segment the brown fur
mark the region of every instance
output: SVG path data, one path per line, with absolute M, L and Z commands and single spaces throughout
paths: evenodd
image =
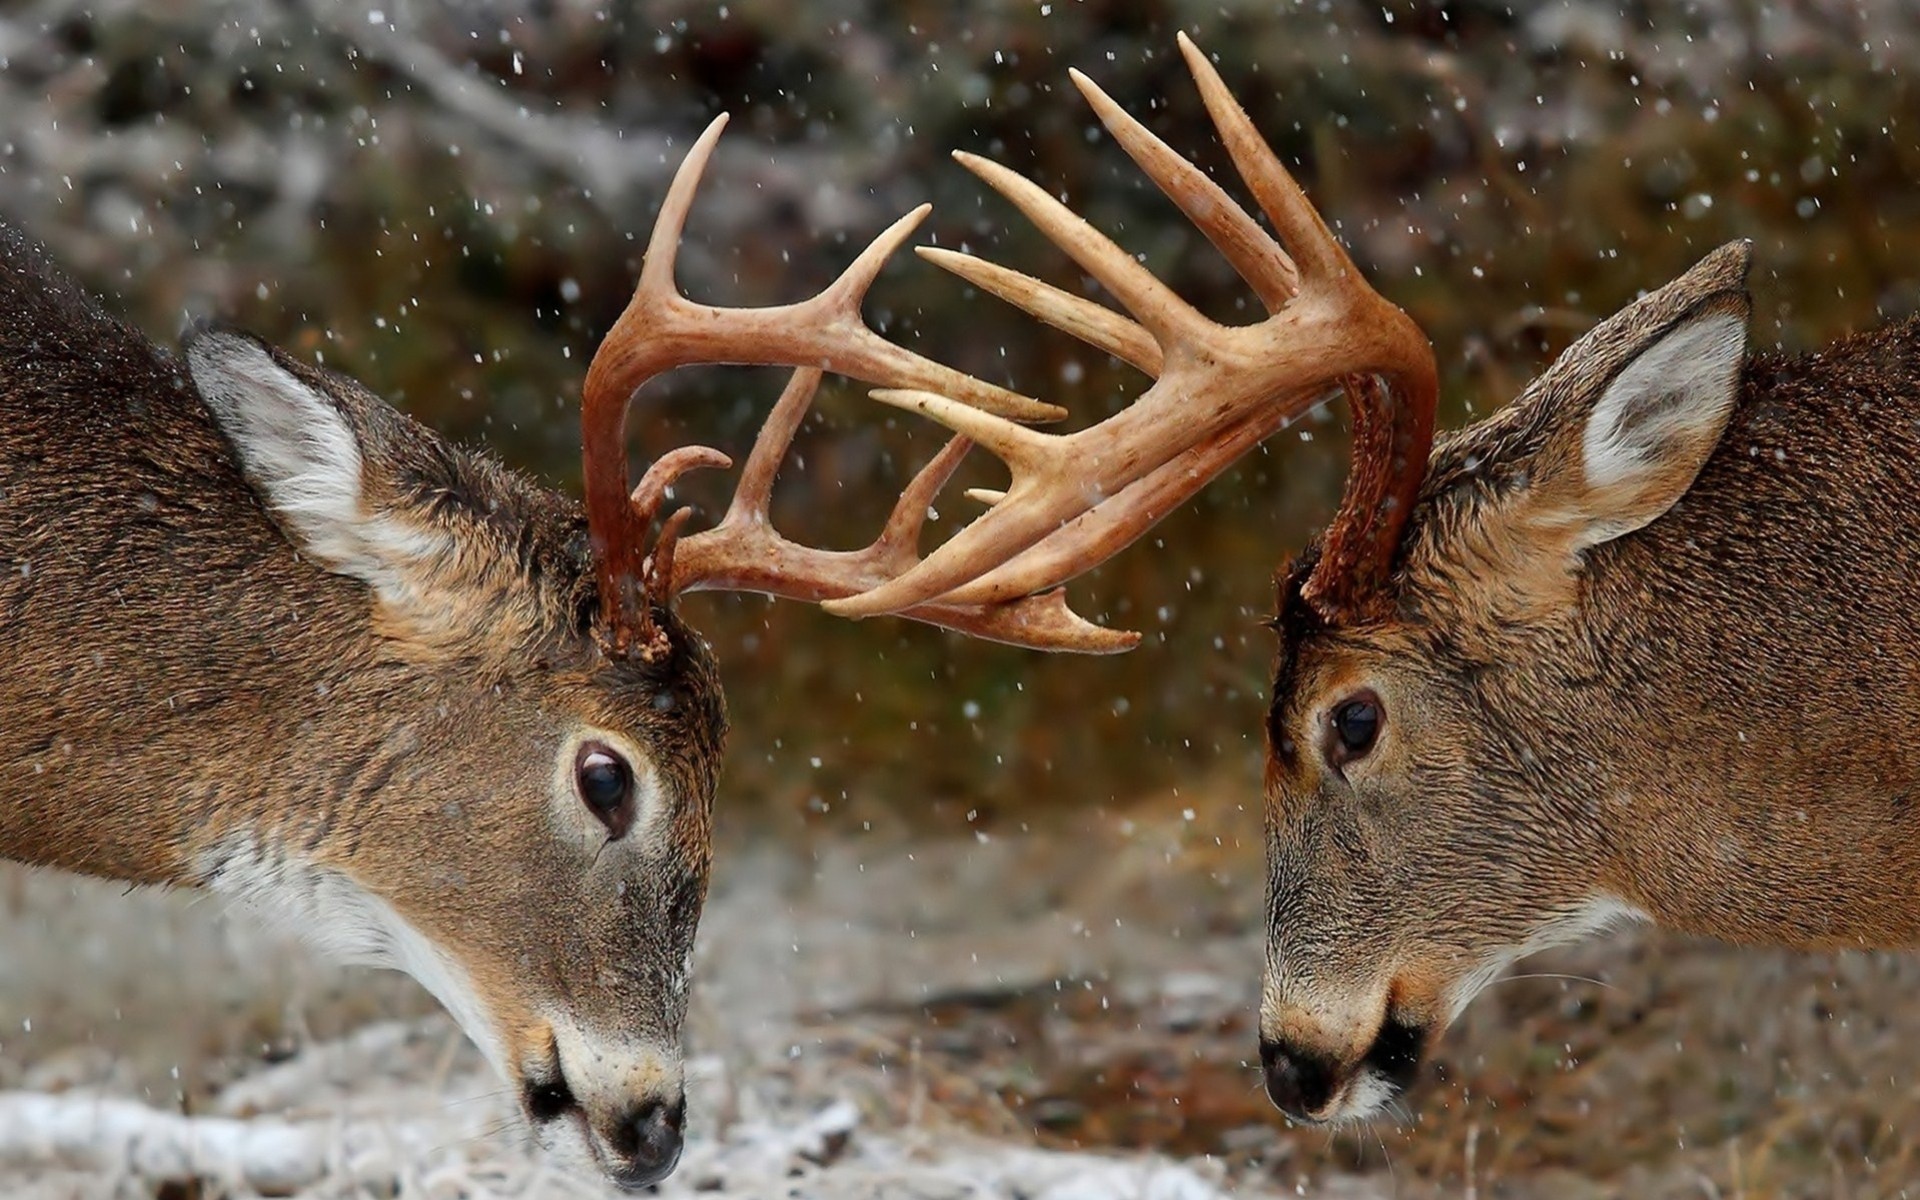
M 675 653 L 654 665 L 603 657 L 590 624 L 598 604 L 579 506 L 431 433 L 351 382 L 274 354 L 276 363 L 334 402 L 361 440 L 368 506 L 441 538 L 444 553 L 407 565 L 408 598 L 382 602 L 365 583 L 307 562 L 249 480 L 180 362 L 98 309 L 17 232 L 0 224 L 0 671 L 0 855 L 141 884 L 218 884 L 238 848 L 344 879 L 384 901 L 471 975 L 512 1072 L 551 1073 L 557 1012 L 607 1033 L 676 1045 L 685 1002 L 682 975 L 708 880 L 711 804 L 727 722 L 714 663 L 702 641 L 666 613 Z M 576 729 L 608 730 L 631 739 L 665 780 L 666 817 L 652 837 L 595 848 L 555 832 L 556 757 Z
M 1743 942 L 1813 947 L 1903 947 L 1920 943 L 1920 757 L 1905 731 L 1920 719 L 1920 515 L 1920 325 L 1910 321 L 1802 356 L 1758 355 L 1746 360 L 1731 415 L 1703 467 L 1679 454 L 1648 477 L 1645 495 L 1580 496 L 1579 435 L 1600 391 L 1654 336 L 1703 311 L 1745 312 L 1745 248 L 1731 247 L 1593 331 L 1505 411 L 1438 444 L 1401 550 L 1389 617 L 1364 627 L 1327 628 L 1285 595 L 1305 574 L 1298 565 L 1283 588 L 1282 645 L 1269 721 L 1270 951 L 1263 1027 L 1271 1075 L 1310 1062 L 1331 1073 L 1335 1093 L 1319 1116 L 1336 1115 L 1370 1045 L 1394 1024 L 1428 1038 L 1449 1021 L 1473 972 L 1576 930 L 1554 926 L 1599 899 L 1627 906 L 1668 927 Z M 1373 751 L 1343 778 L 1321 758 L 1328 711 L 1360 687 L 1374 687 L 1388 716 Z M 1585 512 L 1647 504 L 1662 490 L 1678 498 L 1640 529 L 1581 550 L 1577 536 Z

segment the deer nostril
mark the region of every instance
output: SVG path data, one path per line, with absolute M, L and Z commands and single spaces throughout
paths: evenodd
M 608 1139 L 609 1147 L 628 1164 L 613 1173 L 615 1182 L 625 1189 L 638 1189 L 657 1183 L 667 1177 L 679 1160 L 683 1144 L 684 1100 L 678 1097 L 670 1103 L 655 1099 L 644 1102 L 617 1123 Z
M 1319 1120 L 1332 1096 L 1336 1084 L 1334 1067 L 1331 1061 L 1318 1055 L 1289 1051 L 1277 1043 L 1262 1039 L 1261 1057 L 1266 1089 L 1271 1100 L 1284 1114 L 1293 1119 L 1310 1122 Z

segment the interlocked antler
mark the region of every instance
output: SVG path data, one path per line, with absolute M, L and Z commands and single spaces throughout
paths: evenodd
M 1249 449 L 1343 385 L 1354 412 L 1353 462 L 1342 503 L 1303 595 L 1329 619 L 1360 617 L 1384 580 L 1427 463 L 1438 380 L 1430 345 L 1408 316 L 1370 288 L 1197 47 L 1182 33 L 1178 42 L 1231 159 L 1292 255 L 1203 173 L 1156 138 L 1078 71 L 1071 77 L 1119 144 L 1228 259 L 1272 314 L 1256 325 L 1229 327 L 1208 320 L 1140 266 L 1135 259 L 1037 186 L 995 163 L 964 153 L 955 157 L 1018 208 L 1129 310 L 1133 320 L 1017 272 L 952 251 L 922 248 L 922 256 L 1156 378 L 1126 410 L 1089 429 L 1061 436 L 1041 433 L 934 394 L 882 392 L 875 397 L 921 412 L 984 445 L 1008 465 L 1013 481 L 1005 493 L 983 493 L 993 507 L 912 570 L 874 590 L 824 607 L 847 617 L 899 612 L 937 596 L 945 603 L 990 603 L 1055 585 L 1122 549 Z M 982 575 L 981 561 L 1002 564 Z
M 809 601 L 849 596 L 878 586 L 919 562 L 917 543 L 932 498 L 964 457 L 969 443 L 957 437 L 908 485 L 880 537 L 863 551 L 841 552 L 802 547 L 773 531 L 768 513 L 774 476 L 809 406 L 823 368 L 874 383 L 936 390 L 991 411 L 1025 419 L 1058 419 L 1064 411 L 976 379 L 887 342 L 866 326 L 859 310 L 866 292 L 887 260 L 931 210 L 924 204 L 883 232 L 827 290 L 803 303 L 755 310 L 701 305 L 678 294 L 674 282 L 675 253 L 697 184 L 727 119 L 722 115 L 703 133 L 676 174 L 649 242 L 637 291 L 590 364 L 583 403 L 584 473 L 589 524 L 599 576 L 603 623 L 610 647 L 621 653 L 655 644 L 650 608 L 686 590 L 752 590 Z M 658 460 L 629 495 L 623 432 L 629 399 L 648 379 L 677 366 L 720 363 L 801 367 L 759 436 L 728 514 L 719 527 L 681 540 L 684 511 L 670 518 L 649 554 L 646 537 L 670 485 L 688 470 L 732 465 L 725 455 L 706 447 L 682 447 Z M 1110 652 L 1131 648 L 1138 635 L 1102 629 L 1073 614 L 1058 591 L 990 605 L 922 603 L 906 615 L 984 638 L 1049 649 Z
M 1073 77 L 1115 137 L 1247 279 L 1273 315 L 1258 325 L 1228 328 L 1204 319 L 1114 244 L 1030 182 L 970 154 L 959 159 L 1019 207 L 1128 308 L 1134 320 L 1005 268 L 949 251 L 922 249 L 927 258 L 1090 344 L 1136 364 L 1156 381 L 1129 409 L 1081 433 L 1049 436 L 1013 422 L 1058 417 L 1061 411 L 954 371 L 884 341 L 862 322 L 859 303 L 883 264 L 927 213 L 924 205 L 882 234 L 827 291 L 804 303 L 760 310 L 719 309 L 683 299 L 673 287 L 673 257 L 694 189 L 725 120 L 710 125 L 677 175 L 652 236 L 637 293 L 589 368 L 584 411 L 587 505 L 610 644 L 619 651 L 654 646 L 650 607 L 690 589 L 752 590 L 816 602 L 845 616 L 896 614 L 991 639 L 1048 649 L 1111 653 L 1135 645 L 1138 635 L 1094 627 L 1068 610 L 1058 586 L 1126 546 L 1241 455 L 1343 383 L 1355 406 L 1355 466 L 1307 596 L 1327 614 L 1354 614 L 1385 573 L 1426 462 L 1437 382 L 1430 348 L 1408 317 L 1369 289 L 1198 50 L 1182 35 L 1180 45 L 1236 166 L 1297 257 L 1293 258 L 1202 172 L 1169 150 L 1076 71 Z M 804 548 L 776 534 L 766 517 L 774 477 L 825 369 L 883 385 L 874 398 L 921 412 L 959 435 L 910 482 L 879 538 L 860 552 Z M 678 365 L 721 363 L 787 364 L 800 369 L 758 438 L 727 517 L 713 529 L 681 539 L 684 510 L 666 521 L 649 557 L 645 538 L 670 483 L 691 468 L 730 465 L 719 451 L 693 446 L 665 455 L 628 495 L 623 432 L 628 398 L 652 376 Z M 1014 479 L 1006 493 L 973 493 L 993 507 L 923 560 L 916 546 L 929 505 L 975 440 L 1007 463 Z

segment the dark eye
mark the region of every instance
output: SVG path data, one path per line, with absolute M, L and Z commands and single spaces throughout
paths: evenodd
M 634 818 L 633 772 L 624 758 L 604 745 L 589 743 L 581 748 L 576 764 L 576 788 L 582 801 L 606 827 L 611 838 L 618 840 L 628 831 Z
M 1358 759 L 1368 753 L 1374 745 L 1383 721 L 1383 712 L 1377 695 L 1370 691 L 1364 691 L 1343 701 L 1333 709 L 1330 719 L 1331 737 L 1328 752 L 1330 760 L 1336 767 Z

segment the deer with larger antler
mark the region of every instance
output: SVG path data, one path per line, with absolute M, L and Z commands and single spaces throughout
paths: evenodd
M 1213 183 L 1155 143 L 1082 78 L 1099 113 L 1226 254 L 1256 281 L 1273 315 L 1244 330 L 1209 323 L 1045 193 L 987 162 L 966 160 L 1133 310 L 1136 321 L 979 259 L 930 250 L 938 263 L 1158 377 L 1130 409 L 1085 431 L 1050 436 L 1014 423 L 1064 414 L 891 345 L 863 324 L 863 294 L 926 210 L 889 228 L 819 297 L 780 309 L 726 310 L 682 298 L 672 276 L 680 230 L 722 121 L 696 142 L 670 188 L 632 302 L 590 363 L 583 402 L 585 509 L 410 421 L 357 384 L 233 330 L 199 329 L 178 360 L 100 310 L 18 232 L 0 225 L 0 642 L 0 856 L 141 884 L 203 887 L 260 905 L 329 952 L 407 970 L 440 999 L 513 1087 L 541 1142 L 631 1188 L 657 1181 L 678 1159 L 683 1110 L 678 1041 L 710 855 L 710 813 L 727 721 L 712 653 L 675 612 L 675 597 L 702 589 L 743 589 L 810 601 L 853 617 L 889 613 L 1032 649 L 1114 653 L 1137 639 L 1075 616 L 1057 586 L 1114 553 L 1343 377 L 1384 372 L 1402 392 L 1432 398 L 1431 360 L 1407 318 L 1366 289 L 1291 184 L 1261 193 L 1302 255 L 1298 269 Z M 951 425 L 959 435 L 910 482 L 877 540 L 857 552 L 810 549 L 778 535 L 767 518 L 775 475 L 825 370 L 879 385 L 876 397 Z M 686 513 L 661 514 L 674 478 L 728 460 L 701 446 L 668 453 L 630 487 L 623 430 L 632 394 L 661 371 L 706 362 L 796 367 L 745 464 L 733 504 L 714 529 L 685 534 Z M 982 516 L 921 558 L 927 507 L 976 440 L 1007 461 L 1013 479 Z M 1354 390 L 1392 455 L 1425 457 L 1425 425 L 1369 386 Z M 1348 509 L 1391 511 L 1405 503 L 1399 472 L 1355 476 Z M 1187 48 L 1230 141 L 1253 136 L 1208 66 Z M 1360 565 L 1377 557 L 1364 531 L 1328 551 Z
M 1288 1115 L 1315 1124 L 1372 1117 L 1413 1080 L 1426 1049 L 1483 987 L 1519 956 L 1633 920 L 1734 941 L 1811 949 L 1920 946 L 1920 757 L 1905 732 L 1920 716 L 1920 517 L 1908 504 L 1920 491 L 1920 323 L 1912 320 L 1798 356 L 1747 353 L 1749 246 L 1736 241 L 1593 327 L 1500 413 L 1433 443 L 1434 363 L 1424 341 L 1383 316 L 1392 344 L 1343 361 L 1354 421 L 1351 469 L 1336 517 L 1279 575 L 1278 652 L 1266 728 L 1267 952 L 1260 1011 L 1261 1057 L 1268 1095 Z M 1288 174 L 1182 39 L 1230 156 L 1294 257 L 1216 194 L 1190 213 L 1245 240 L 1222 246 L 1258 295 L 1304 309 L 1315 295 L 1364 293 L 1353 266 L 1311 218 Z M 1135 159 L 1158 176 L 1168 154 L 1147 133 L 1108 119 Z M 1322 398 L 1269 396 L 1275 423 Z

